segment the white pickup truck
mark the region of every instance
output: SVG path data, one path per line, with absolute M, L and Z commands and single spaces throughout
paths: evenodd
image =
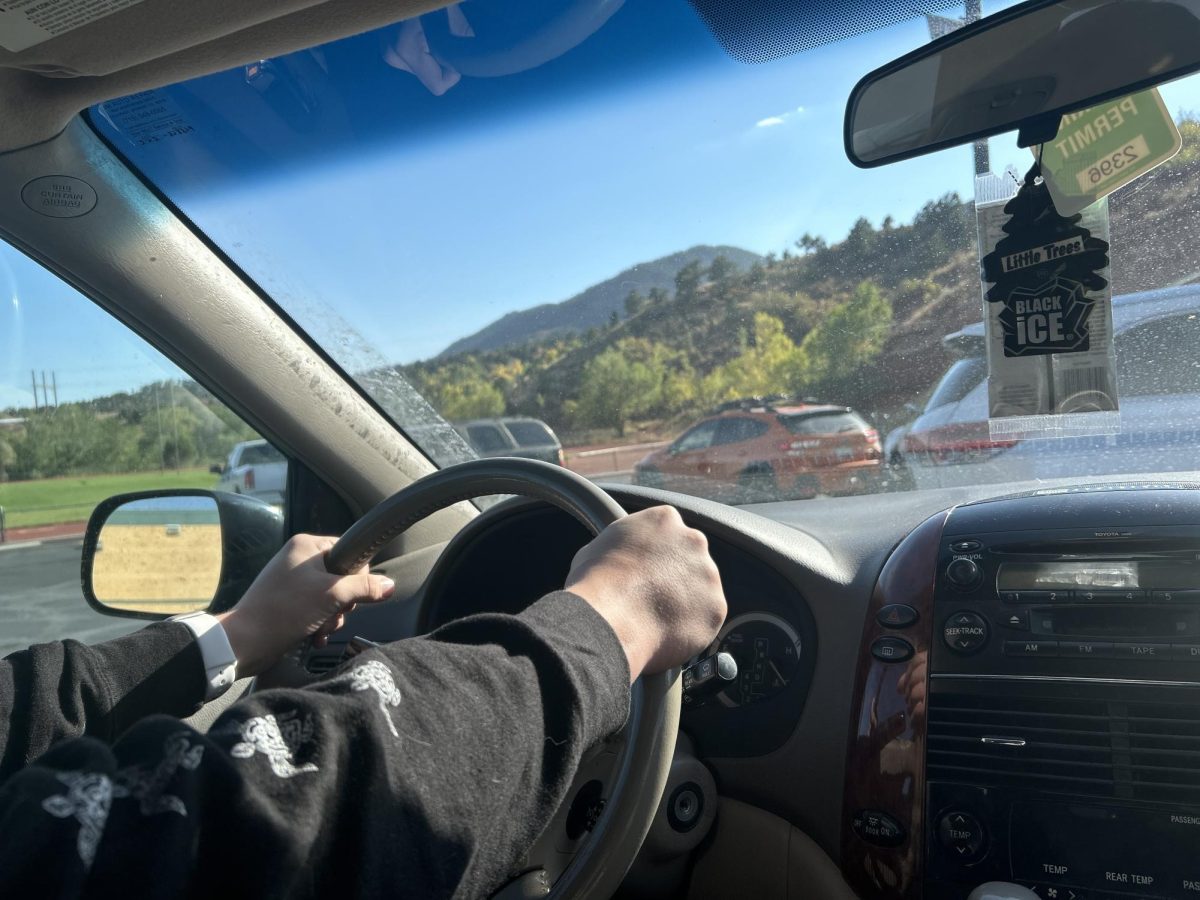
M 210 471 L 221 476 L 215 489 L 254 497 L 276 505 L 283 504 L 287 474 L 287 459 L 264 439 L 237 443 L 233 448 L 225 464 L 212 466 Z

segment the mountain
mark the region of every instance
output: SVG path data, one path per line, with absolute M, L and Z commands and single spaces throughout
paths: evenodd
M 653 288 L 673 290 L 675 273 L 695 260 L 706 270 L 716 256 L 724 256 L 739 269 L 745 269 L 761 259 L 758 255 L 736 247 L 701 245 L 651 261 L 637 264 L 604 281 L 590 287 L 567 300 L 509 313 L 482 329 L 451 344 L 437 358 L 444 358 L 463 353 L 493 350 L 511 346 L 538 342 L 608 324 L 614 311 L 624 317 L 624 300 L 631 291 L 637 290 L 644 296 Z

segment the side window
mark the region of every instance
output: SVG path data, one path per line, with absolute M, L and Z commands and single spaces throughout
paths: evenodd
M 472 425 L 467 427 L 468 442 L 481 454 L 507 450 L 510 446 L 498 427 L 491 425 Z
M 758 420 L 746 418 L 730 418 L 721 420 L 715 444 L 727 444 L 747 441 L 760 437 L 768 431 L 769 427 L 766 423 Z
M 698 424 L 679 438 L 671 448 L 676 452 L 684 452 L 708 448 L 713 443 L 718 424 L 717 420 Z
M 92 644 L 145 626 L 145 621 L 100 615 L 87 605 L 80 590 L 81 540 L 89 515 L 99 502 L 115 494 L 150 489 L 197 488 L 235 490 L 281 505 L 284 501 L 287 461 L 223 404 L 139 337 L 61 280 L 0 241 L 0 335 L 4 340 L 0 364 L 0 656 L 42 641 L 75 638 Z M 259 446 L 261 461 L 245 465 L 236 486 L 225 467 L 234 447 L 251 441 Z
M 1145 323 L 1117 336 L 1115 345 L 1118 370 L 1118 389 L 1123 396 L 1134 396 L 1200 393 L 1200 311 Z

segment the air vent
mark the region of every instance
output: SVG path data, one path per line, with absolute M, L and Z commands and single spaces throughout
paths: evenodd
M 993 786 L 1017 787 L 1067 794 L 1150 800 L 1200 800 L 1200 704 L 1162 702 L 1121 702 L 1075 699 L 990 698 L 968 695 L 941 694 L 929 712 L 927 775 L 929 779 Z

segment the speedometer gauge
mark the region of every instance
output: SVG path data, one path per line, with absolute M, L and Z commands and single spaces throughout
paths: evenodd
M 735 682 L 718 695 L 720 702 L 729 707 L 737 707 L 769 698 L 786 688 L 796 674 L 800 660 L 801 640 L 794 628 L 778 616 L 762 613 L 749 613 L 737 617 L 727 623 L 718 636 L 719 651 L 732 654 L 738 664 L 738 676 Z

